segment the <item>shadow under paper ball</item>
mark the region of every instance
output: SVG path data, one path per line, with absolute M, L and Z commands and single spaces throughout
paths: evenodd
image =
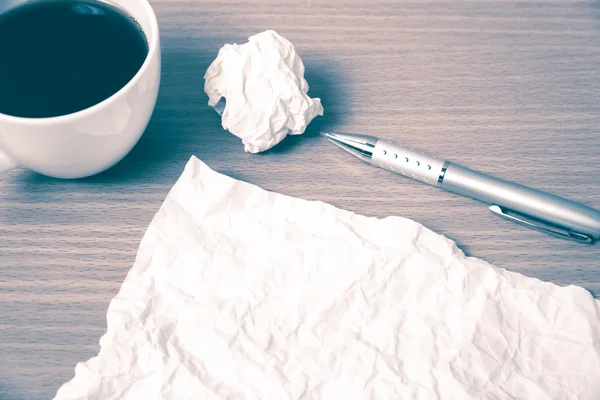
M 300 135 L 289 135 L 279 144 L 262 154 L 280 154 L 290 152 L 297 146 L 302 144 L 303 142 L 320 136 L 321 131 L 331 130 L 344 123 L 344 110 L 348 109 L 347 101 L 348 97 L 344 90 L 346 86 L 340 73 L 336 71 L 332 65 L 322 62 L 319 63 L 315 62 L 305 61 L 305 78 L 309 86 L 308 96 L 320 99 L 324 110 L 324 115 L 315 117 L 308 126 L 304 134 Z

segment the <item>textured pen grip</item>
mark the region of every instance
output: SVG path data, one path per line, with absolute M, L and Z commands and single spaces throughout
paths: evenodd
M 436 186 L 440 177 L 443 176 L 444 160 L 440 160 L 434 157 L 423 154 L 412 149 L 403 147 L 384 140 L 379 140 L 375 147 L 371 161 L 375 165 L 380 167 L 431 185 Z

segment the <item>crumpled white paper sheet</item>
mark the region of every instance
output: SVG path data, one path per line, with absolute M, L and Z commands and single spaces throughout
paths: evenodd
M 476 258 L 467 258 L 450 240 L 410 220 L 398 217 L 380 219 L 365 217 L 323 203 L 287 197 L 217 173 L 193 156 L 144 235 L 135 263 L 109 307 L 107 332 L 101 339 L 100 355 L 76 366 L 75 377 L 59 389 L 56 399 L 405 399 L 600 399 L 600 304 L 584 288 L 559 286 L 498 268 Z
M 242 139 L 246 152 L 257 153 L 271 148 L 283 140 L 288 134 L 293 135 L 304 133 L 307 126 L 317 115 L 323 115 L 323 108 L 319 98 L 310 98 L 307 94 L 309 87 L 304 77 L 304 64 L 289 41 L 272 30 L 268 30 L 250 37 L 248 43 L 242 45 L 228 44 L 221 48 L 217 57 L 209 67 L 205 75 L 205 91 L 209 97 L 209 105 L 214 107 L 222 116 L 222 127 Z M 224 111 L 221 102 L 222 97 L 226 99 Z

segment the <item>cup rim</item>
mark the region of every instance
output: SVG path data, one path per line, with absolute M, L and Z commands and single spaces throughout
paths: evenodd
M 123 96 L 129 91 L 132 86 L 136 85 L 141 78 L 145 73 L 153 59 L 157 50 L 159 41 L 159 33 L 157 17 L 151 5 L 148 0 L 140 0 L 140 2 L 150 20 L 150 34 L 152 39 L 149 45 L 148 53 L 142 65 L 133 77 L 120 89 L 109 97 L 87 108 L 72 113 L 51 117 L 36 118 L 24 117 L 19 117 L 6 114 L 0 112 L 0 121 L 5 121 L 28 125 L 44 125 L 64 122 L 70 120 L 86 117 L 99 111 L 105 108 Z M 111 0 L 99 0 L 111 5 L 114 5 Z

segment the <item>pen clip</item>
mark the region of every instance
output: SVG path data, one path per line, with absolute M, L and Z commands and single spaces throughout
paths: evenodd
M 542 226 L 535 223 L 518 218 L 515 216 L 507 214 L 500 206 L 493 205 L 488 208 L 491 212 L 503 218 L 521 225 L 547 234 L 556 237 L 581 243 L 585 243 L 588 244 L 593 242 L 592 238 L 587 235 L 556 227 L 551 227 L 545 224 L 547 226 Z

